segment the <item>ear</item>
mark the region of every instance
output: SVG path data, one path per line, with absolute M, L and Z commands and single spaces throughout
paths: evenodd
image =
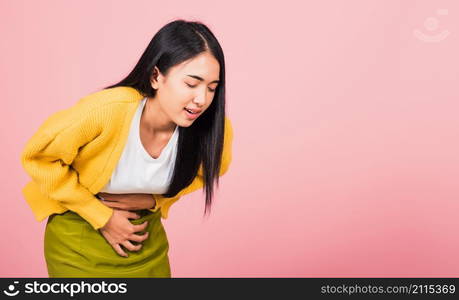
M 161 74 L 156 65 L 153 70 L 152 74 L 150 78 L 150 82 L 153 89 L 157 90 L 159 87 L 159 79 L 161 75 Z

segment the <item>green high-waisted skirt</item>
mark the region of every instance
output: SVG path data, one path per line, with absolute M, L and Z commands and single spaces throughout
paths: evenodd
M 168 254 L 169 246 L 165 230 L 162 224 L 160 211 L 152 212 L 148 210 L 136 211 L 142 218 L 129 221 L 133 224 L 140 224 L 147 220 L 149 223 L 145 231 L 135 233 L 142 234 L 147 230 L 150 234 L 145 241 L 141 242 L 142 248 L 138 251 L 130 251 L 122 247 L 128 257 L 122 257 L 116 252 L 99 231 L 94 229 L 89 223 L 77 214 L 69 210 L 61 214 L 53 214 L 48 219 L 45 232 L 44 245 L 44 251 L 49 277 L 107 277 L 117 278 L 140 277 L 171 277 Z M 131 241 L 134 246 L 138 243 Z

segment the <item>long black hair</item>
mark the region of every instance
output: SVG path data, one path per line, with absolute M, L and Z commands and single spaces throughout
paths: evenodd
M 223 148 L 225 116 L 225 67 L 223 50 L 214 35 L 207 26 L 199 22 L 194 22 L 178 19 L 167 24 L 155 34 L 134 68 L 127 77 L 115 84 L 107 87 L 105 89 L 121 86 L 127 86 L 137 89 L 144 97 L 154 97 L 157 91 L 152 88 L 150 80 L 155 65 L 165 77 L 170 68 L 196 56 L 205 51 L 209 51 L 220 64 L 219 83 L 216 89 L 212 103 L 205 112 L 188 127 L 179 127 L 178 149 L 172 179 L 167 192 L 162 195 L 166 197 L 173 197 L 184 188 L 191 184 L 198 172 L 202 163 L 203 179 L 206 195 L 204 215 L 210 210 L 213 196 L 214 181 L 218 184 Z

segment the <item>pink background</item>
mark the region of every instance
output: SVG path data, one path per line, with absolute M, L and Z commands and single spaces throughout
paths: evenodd
M 2 191 L 0 277 L 47 277 L 42 247 L 45 222 L 37 223 L 20 190 L 29 179 L 19 162 L 19 156 L 27 140 L 50 114 L 73 105 L 79 98 L 121 79 L 131 70 L 155 33 L 165 24 L 177 18 L 202 21 L 212 29 L 224 48 L 227 65 L 228 114 L 234 126 L 233 162 L 229 172 L 222 178 L 210 219 L 203 219 L 204 199 L 200 191 L 186 196 L 172 206 L 169 219 L 163 221 L 169 238 L 172 277 L 456 277 L 459 273 L 459 184 L 459 137 L 458 100 L 459 6 L 457 1 L 258 1 L 222 2 L 204 1 L 25 1 L 1 0 L 0 4 L 1 34 L 0 74 L 2 95 L 0 187 Z M 416 29 L 431 37 L 447 30 L 450 34 L 439 42 L 429 42 L 414 35 Z

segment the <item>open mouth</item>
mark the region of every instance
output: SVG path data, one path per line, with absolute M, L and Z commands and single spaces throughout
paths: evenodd
M 186 108 L 183 109 L 185 110 L 191 114 L 195 114 L 194 115 L 198 113 L 196 112 L 192 112 L 194 111 L 189 110 Z
M 197 112 L 192 112 L 194 111 L 187 109 L 189 108 L 184 107 L 186 108 L 182 108 L 191 114 L 193 115 L 197 115 L 201 112 L 195 111 Z

